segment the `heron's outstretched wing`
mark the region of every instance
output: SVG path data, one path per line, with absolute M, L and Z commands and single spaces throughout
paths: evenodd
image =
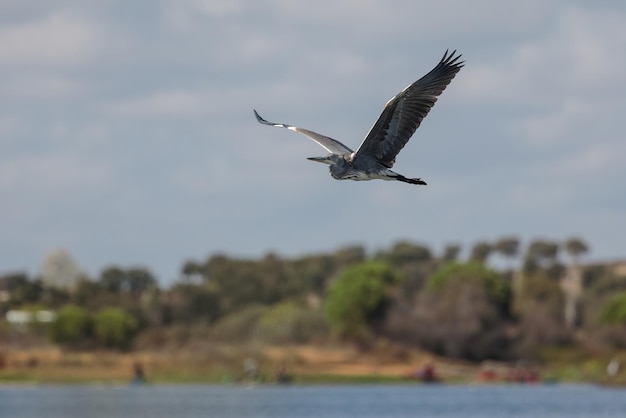
M 455 56 L 456 50 L 449 55 L 447 50 L 438 65 L 424 76 L 406 88 L 386 103 L 382 113 L 356 152 L 354 159 L 367 156 L 375 158 L 382 164 L 390 168 L 394 165 L 396 156 L 414 133 L 435 103 L 438 97 L 463 66 L 463 61 L 459 62 L 460 54 Z
M 312 131 L 281 123 L 273 123 L 264 119 L 254 110 L 255 117 L 260 123 L 276 127 L 286 128 L 305 135 L 317 143 L 331 153 L 341 154 L 348 153 L 352 153 L 353 151 L 337 140 L 331 138 Z

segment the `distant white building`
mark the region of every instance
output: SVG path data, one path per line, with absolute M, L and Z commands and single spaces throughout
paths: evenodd
M 8 323 L 19 330 L 25 330 L 29 324 L 37 322 L 40 323 L 50 323 L 55 321 L 57 317 L 56 312 L 49 310 L 28 311 L 22 310 L 10 310 L 6 313 L 5 318 Z

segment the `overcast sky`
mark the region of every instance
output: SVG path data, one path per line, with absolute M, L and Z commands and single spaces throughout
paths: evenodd
M 580 235 L 591 247 L 590 259 L 613 260 L 626 257 L 626 2 L 453 0 L 433 1 L 333 0 L 302 1 L 272 0 L 55 1 L 3 0 L 0 9 L 0 273 L 23 270 L 35 275 L 46 253 L 64 247 L 84 271 L 95 276 L 106 266 L 147 266 L 165 283 L 177 278 L 183 261 L 221 252 L 234 256 L 259 257 L 271 251 L 288 257 L 335 250 L 344 245 L 363 244 L 372 253 L 402 239 L 425 244 L 440 252 L 446 243 L 461 243 L 467 250 L 473 242 L 515 235 L 526 243 L 535 238 L 561 240 Z M 257 124 L 251 109 L 256 108 L 267 120 L 292 124 L 326 134 L 356 149 L 389 98 L 430 70 L 449 47 L 462 53 L 466 63 L 400 155 L 393 169 L 409 177 L 422 177 L 429 186 L 380 181 L 360 182 L 332 180 L 326 166 L 305 159 L 327 153 L 302 135 Z

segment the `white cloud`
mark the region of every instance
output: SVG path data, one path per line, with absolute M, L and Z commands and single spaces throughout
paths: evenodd
M 0 162 L 0 190 L 10 192 L 29 193 L 51 193 L 84 190 L 109 186 L 116 175 L 112 167 L 102 162 L 90 160 L 82 156 L 63 153 L 56 154 L 14 157 L 7 161 Z
M 84 87 L 77 81 L 66 76 L 49 73 L 19 73 L 6 78 L 0 82 L 0 93 L 4 96 L 22 100 L 37 99 L 55 99 L 73 96 L 84 90 Z
M 562 149 L 563 154 L 526 167 L 522 180 L 512 185 L 507 193 L 507 199 L 514 210 L 537 213 L 549 218 L 560 212 L 579 211 L 583 213 L 593 207 L 601 208 L 605 200 L 611 200 L 620 188 L 619 183 L 626 175 L 626 168 L 623 163 L 623 155 L 626 155 L 626 146 L 611 138 L 607 141 L 589 143 L 578 149 Z
M 610 92 L 618 86 L 622 87 L 626 86 L 626 56 L 617 52 L 626 50 L 626 15 L 613 13 L 606 11 L 583 11 L 577 8 L 564 10 L 556 19 L 554 29 L 534 39 L 529 40 L 512 49 L 508 56 L 502 56 L 487 64 L 473 63 L 469 65 L 459 83 L 459 88 L 464 94 L 465 100 L 474 102 L 493 103 L 548 105 L 572 98 L 591 99 Z
M 21 131 L 23 127 L 23 123 L 17 116 L 13 115 L 4 115 L 0 117 L 0 142 L 11 141 L 11 137 Z
M 496 2 L 489 0 L 482 0 L 470 2 L 461 2 L 457 0 L 448 0 L 433 2 L 405 0 L 392 2 L 377 0 L 346 0 L 303 2 L 296 2 L 289 0 L 268 0 L 268 6 L 274 13 L 291 20 L 318 24 L 334 25 L 348 32 L 357 33 L 368 38 L 388 39 L 391 33 L 398 38 L 410 34 L 417 40 L 428 38 L 431 41 L 446 38 L 457 38 L 464 34 L 480 32 L 487 33 L 495 30 L 511 32 L 527 29 L 550 13 L 551 7 L 538 0 L 515 3 Z
M 241 0 L 193 0 L 191 3 L 192 7 L 216 17 L 223 17 L 232 15 L 241 12 L 244 8 L 244 2 Z
M 206 17 L 210 18 L 226 20 L 245 11 L 251 3 L 246 4 L 241 0 L 168 0 L 163 3 L 161 12 L 161 16 L 167 27 L 183 32 L 193 29 L 197 25 L 206 25 Z
M 41 65 L 59 67 L 73 66 L 81 63 L 96 50 L 97 30 L 94 25 L 85 20 L 67 13 L 60 12 L 49 16 L 42 19 L 0 26 L 0 62 L 5 66 Z
M 314 53 L 306 55 L 303 60 L 307 65 L 319 65 L 319 63 L 327 63 L 330 71 L 330 76 L 337 78 L 351 78 L 364 72 L 368 69 L 369 63 L 363 56 L 348 51 L 332 50 L 330 51 L 318 51 Z
M 329 180 L 327 167 L 306 160 L 307 150 L 315 150 L 309 155 L 316 155 L 316 145 L 309 145 L 306 138 L 300 139 L 294 134 L 293 138 L 277 136 L 273 137 L 259 135 L 253 140 L 221 146 L 219 156 L 214 153 L 217 146 L 215 141 L 208 147 L 205 156 L 187 166 L 177 168 L 170 177 L 171 184 L 176 188 L 194 197 L 212 197 L 223 196 L 238 190 L 248 190 L 247 195 L 268 195 L 276 192 L 276 185 L 281 184 L 284 189 L 284 193 L 303 194 L 317 181 Z M 316 172 L 315 178 L 309 175 Z
M 107 104 L 105 107 L 114 114 L 126 116 L 196 116 L 200 113 L 204 112 L 208 105 L 208 99 L 201 93 L 194 93 L 182 90 L 174 90 L 172 91 L 164 91 L 152 93 L 142 97 L 116 101 Z
M 626 146 L 623 145 L 623 141 L 619 141 L 620 146 L 616 147 L 609 143 L 596 143 L 582 150 L 566 156 L 555 162 L 549 169 L 549 173 L 574 185 L 575 180 L 579 184 L 580 179 L 589 179 L 590 183 L 594 183 L 609 174 L 616 173 L 622 171 L 626 175 L 626 169 L 624 166 L 623 156 L 626 155 Z
M 281 52 L 286 47 L 286 40 L 278 40 L 270 36 L 264 34 L 254 33 L 256 34 L 251 34 L 241 39 L 237 49 L 239 53 L 235 54 L 229 53 L 223 55 L 222 58 L 225 62 L 229 62 L 228 57 L 241 60 L 245 63 L 248 64 L 261 61 L 269 56 L 275 55 Z
M 556 183 L 548 179 L 540 180 L 536 179 L 528 179 L 526 184 L 516 184 L 508 193 L 508 200 L 517 213 L 524 213 L 528 212 L 541 214 L 552 213 L 557 213 L 561 209 L 567 207 L 574 197 L 572 188 L 563 186 L 560 182 Z
M 595 119 L 595 109 L 593 105 L 584 101 L 576 99 L 566 100 L 556 111 L 550 112 L 545 111 L 538 115 L 529 117 L 522 122 L 519 127 L 521 132 L 527 137 L 530 144 L 541 147 L 552 146 L 571 138 L 568 137 L 578 126 L 590 123 Z

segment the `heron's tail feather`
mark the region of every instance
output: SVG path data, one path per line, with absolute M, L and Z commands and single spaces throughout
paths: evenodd
M 396 176 L 396 180 L 411 184 L 426 185 L 428 184 L 419 178 L 407 178 L 401 175 Z

